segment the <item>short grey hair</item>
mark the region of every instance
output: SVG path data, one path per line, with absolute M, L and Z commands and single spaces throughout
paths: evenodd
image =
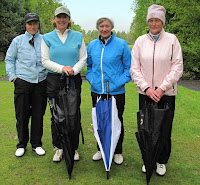
M 99 25 L 103 22 L 107 20 L 109 21 L 112 27 L 113 30 L 114 26 L 114 22 L 110 19 L 106 17 L 101 17 L 103 18 L 99 18 L 96 23 L 96 27 L 98 31 L 98 29 Z

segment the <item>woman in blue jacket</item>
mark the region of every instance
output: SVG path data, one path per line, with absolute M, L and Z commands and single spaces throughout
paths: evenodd
M 131 59 L 131 53 L 127 43 L 125 40 L 115 37 L 115 34 L 111 31 L 114 27 L 114 23 L 108 18 L 105 17 L 98 19 L 96 23 L 96 27 L 100 34 L 99 38 L 91 41 L 87 48 L 88 57 L 87 62 L 87 73 L 86 77 L 91 85 L 91 92 L 93 107 L 95 106 L 98 97 L 103 94 L 106 94 L 106 82 L 109 81 L 109 95 L 115 95 L 118 112 L 118 116 L 122 124 L 121 130 L 121 134 L 116 148 L 114 158 L 114 162 L 117 164 L 122 164 L 123 160 L 122 151 L 122 146 L 124 135 L 123 116 L 125 101 L 125 83 L 127 83 L 131 80 L 129 69 L 130 71 Z M 94 161 L 101 160 L 102 156 L 97 145 L 98 150 L 96 154 L 92 157 Z
M 43 116 L 45 112 L 46 108 L 47 101 L 46 92 L 46 69 L 42 66 L 41 57 L 41 45 L 42 37 L 39 33 L 39 16 L 35 13 L 29 13 L 25 15 L 25 20 L 26 32 L 14 38 L 11 44 L 8 49 L 5 60 L 6 66 L 6 70 L 9 77 L 9 81 L 13 82 L 15 87 L 14 94 L 14 98 L 16 117 L 17 121 L 16 126 L 19 140 L 15 154 L 16 157 L 21 157 L 24 155 L 29 138 L 29 130 L 28 128 L 29 120 L 31 117 L 31 127 L 30 142 L 34 151 L 39 155 L 44 155 L 45 151 L 41 148 L 42 144 L 41 140 L 43 133 Z

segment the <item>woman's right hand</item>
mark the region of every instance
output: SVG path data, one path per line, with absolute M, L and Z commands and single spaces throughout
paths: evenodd
M 149 88 L 146 92 L 147 96 L 152 99 L 152 100 L 156 102 L 160 101 L 161 98 L 157 91 L 152 88 Z
M 15 78 L 11 81 L 14 83 L 15 82 L 17 78 Z

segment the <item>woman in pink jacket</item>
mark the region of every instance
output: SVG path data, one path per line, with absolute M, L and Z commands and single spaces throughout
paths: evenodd
M 143 109 L 145 103 L 152 102 L 157 102 L 159 107 L 163 107 L 166 103 L 169 105 L 170 113 L 170 121 L 168 125 L 165 125 L 166 128 L 165 131 L 166 140 L 158 160 L 157 165 L 156 173 L 161 176 L 165 175 L 166 171 L 166 167 L 165 165 L 168 161 L 171 151 L 171 133 L 175 107 L 175 97 L 177 94 L 177 82 L 182 75 L 183 71 L 183 63 L 182 52 L 180 44 L 176 36 L 170 33 L 165 32 L 163 28 L 165 24 L 165 15 L 166 11 L 163 6 L 153 4 L 148 8 L 148 12 L 146 20 L 149 27 L 149 30 L 147 34 L 141 36 L 136 40 L 132 50 L 132 61 L 130 70 L 132 79 L 137 86 L 137 90 L 139 94 L 139 109 Z M 146 172 L 145 166 L 143 164 L 142 171 Z

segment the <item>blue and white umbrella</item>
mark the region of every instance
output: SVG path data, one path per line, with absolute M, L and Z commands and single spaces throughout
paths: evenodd
M 121 130 L 121 123 L 118 117 L 118 112 L 116 104 L 116 100 L 113 95 L 112 97 L 104 101 L 101 96 L 97 101 L 97 102 L 96 106 L 92 108 L 92 118 L 94 131 L 94 135 L 96 139 L 99 146 L 107 173 L 107 178 L 109 178 L 109 173 L 114 153 L 120 136 Z

